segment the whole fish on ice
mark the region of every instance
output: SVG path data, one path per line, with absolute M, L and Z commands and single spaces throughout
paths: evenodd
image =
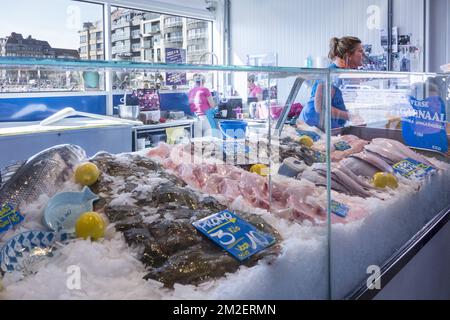
M 9 180 L 8 179 L 0 190 L 0 203 L 8 203 L 12 205 L 17 209 L 22 209 L 24 205 L 31 203 L 38 199 L 40 195 L 45 194 L 49 196 L 53 196 L 58 191 L 62 184 L 72 176 L 76 166 L 86 158 L 84 150 L 78 146 L 66 144 L 56 146 L 45 150 L 33 156 L 14 173 Z

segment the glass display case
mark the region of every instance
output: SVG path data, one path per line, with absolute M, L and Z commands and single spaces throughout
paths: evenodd
M 144 73 L 160 80 L 160 94 L 175 92 L 183 98 L 166 104 L 161 100 L 160 111 L 175 112 L 183 110 L 195 121 L 193 132 L 187 136 L 173 130 L 166 131 L 167 141 L 138 152 L 116 155 L 98 155 L 90 159 L 101 171 L 100 179 L 91 189 L 102 198 L 93 207 L 102 213 L 133 251 L 132 255 L 143 263 L 147 283 L 138 285 L 148 295 L 143 297 L 130 288 L 129 297 L 149 298 L 218 299 L 336 299 L 368 297 L 367 280 L 378 267 L 381 275 L 399 261 L 394 255 L 412 248 L 411 240 L 435 219 L 448 215 L 450 207 L 449 191 L 448 126 L 449 76 L 435 74 L 383 73 L 278 67 L 226 66 L 153 64 L 116 61 L 78 61 L 0 58 L 0 73 L 21 69 L 70 71 L 76 73 L 94 71 L 107 78 L 102 83 L 108 84 L 113 72 Z M 165 74 L 182 74 L 187 83 L 180 87 L 165 86 Z M 16 292 L 23 292 L 35 282 L 31 279 L 26 284 L 9 282 Z M 0 241 L 4 245 L 15 232 L 0 233 Z M 241 218 L 254 227 L 249 231 L 243 226 Z M 60 258 L 53 267 L 63 269 Z M 115 245 L 109 238 L 102 245 Z M 115 291 L 112 283 L 104 292 Z M 70 191 L 65 184 L 59 191 Z M 269 79 L 263 83 L 257 83 L 256 79 Z M 108 276 L 93 272 L 99 278 Z M 106 94 L 112 94 L 106 85 Z
M 382 276 L 377 286 L 383 288 L 400 268 L 424 245 L 423 239 L 428 237 L 446 221 L 450 206 L 450 189 L 449 154 L 450 128 L 448 119 L 450 102 L 449 74 L 384 73 L 339 70 L 331 73 L 331 83 L 341 90 L 345 104 L 350 116 L 344 127 L 331 129 L 331 204 L 339 203 L 345 197 L 350 209 L 346 224 L 332 223 L 330 234 L 331 249 L 330 266 L 333 298 L 350 297 L 373 297 L 378 290 L 368 290 L 369 278 L 379 271 Z M 340 143 L 344 137 L 350 148 L 341 151 Z M 345 185 L 342 173 L 351 178 L 354 183 Z M 425 278 L 428 270 L 422 270 L 418 273 Z M 434 283 L 436 292 L 439 285 Z

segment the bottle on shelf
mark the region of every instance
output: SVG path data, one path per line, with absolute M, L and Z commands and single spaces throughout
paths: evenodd
M 306 59 L 305 60 L 305 67 L 308 68 L 313 68 L 313 59 L 311 55 L 308 55 Z

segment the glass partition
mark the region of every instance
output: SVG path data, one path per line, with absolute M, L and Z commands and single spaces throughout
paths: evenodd
M 355 71 L 337 71 L 331 73 L 331 80 L 342 93 L 344 104 L 331 106 L 345 110 L 349 117 L 342 125 L 333 127 L 330 140 L 331 170 L 331 208 L 337 212 L 331 216 L 331 276 L 332 298 L 353 297 L 366 291 L 373 296 L 386 285 L 386 278 L 381 278 L 399 259 L 410 251 L 414 241 L 420 238 L 420 232 L 425 232 L 428 226 L 450 208 L 450 170 L 448 153 L 449 129 L 448 121 L 449 87 L 448 76 L 433 74 L 359 72 Z
M 92 159 L 104 176 L 91 189 L 102 198 L 93 209 L 105 214 L 130 247 L 138 249 L 136 257 L 144 264 L 148 286 L 157 296 L 204 299 L 329 299 L 329 250 L 326 182 L 316 187 L 313 183 L 297 179 L 296 175 L 286 174 L 286 169 L 296 170 L 316 162 L 326 163 L 325 134 L 320 129 L 295 127 L 302 108 L 296 97 L 302 89 L 320 83 L 327 87 L 328 70 L 291 68 L 156 64 L 121 61 L 84 61 L 0 58 L 1 70 L 27 69 L 83 75 L 93 73 L 118 72 L 142 75 L 157 80 L 159 85 L 152 88 L 145 87 L 145 83 L 137 81 L 131 84 L 139 95 L 113 95 L 113 103 L 121 116 L 121 106 L 139 105 L 139 118 L 144 124 L 134 126 L 138 140 L 144 139 L 144 150 L 123 155 L 98 155 Z M 230 225 L 209 231 L 210 239 L 191 225 L 214 214 L 225 217 Z M 178 122 L 194 123 L 192 132 L 188 133 L 183 129 L 169 126 Z M 227 219 L 227 211 L 253 225 L 247 229 L 234 218 Z M 185 79 L 185 86 L 174 88 L 168 79 Z M 314 151 L 309 143 L 319 138 L 322 150 Z M 213 74 L 218 81 L 218 87 L 211 86 Z M 145 130 L 158 132 L 150 137 L 143 134 Z M 117 197 L 131 197 L 122 203 Z M 144 218 L 132 212 L 145 212 Z M 112 185 L 113 180 L 120 183 Z
M 448 75 L 267 67 L 156 64 L 121 61 L 88 61 L 0 58 L 2 74 L 19 70 L 55 71 L 78 75 L 81 86 L 87 86 L 97 78 L 93 75 L 112 71 L 141 74 L 158 80 L 159 86 L 148 88 L 141 82 L 132 83 L 138 96 L 113 96 L 114 107 L 124 105 L 137 105 L 142 125 L 133 126 L 138 141 L 144 139 L 144 149 L 124 155 L 99 155 L 93 159 L 111 179 L 119 179 L 123 183 L 113 189 L 109 180 L 101 181 L 92 188 L 103 199 L 94 207 L 116 223 L 115 231 L 123 233 L 126 244 L 139 247 L 137 258 L 144 264 L 149 288 L 163 298 L 168 291 L 171 297 L 206 299 L 332 299 L 353 298 L 373 287 L 377 291 L 386 284 L 377 281 L 412 245 L 450 206 L 450 167 L 448 155 L 450 82 Z M 241 227 L 233 216 L 221 216 L 229 226 L 207 231 L 210 239 L 194 229 L 203 218 L 223 212 L 234 214 L 258 228 L 239 238 Z M 186 79 L 185 88 L 173 87 L 167 79 Z M 190 133 L 183 128 L 168 128 L 177 121 L 193 126 Z M 144 130 L 157 130 L 148 142 Z M 131 196 L 132 202 L 119 203 L 124 194 Z M 132 212 L 146 212 L 147 216 L 140 218 Z M 263 249 L 250 257 L 250 251 Z

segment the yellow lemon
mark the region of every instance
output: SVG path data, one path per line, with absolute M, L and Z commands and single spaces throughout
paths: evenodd
M 80 184 L 84 186 L 90 186 L 96 182 L 100 174 L 98 167 L 94 164 L 90 162 L 86 162 L 86 163 L 81 164 L 76 168 L 75 173 L 75 181 Z
M 304 135 L 303 135 L 299 137 L 298 141 L 299 143 L 308 147 L 312 147 L 312 146 L 314 142 L 312 138 L 308 136 Z
M 93 240 L 96 240 L 104 236 L 105 228 L 105 223 L 102 217 L 98 213 L 94 212 L 84 212 L 77 220 L 75 226 L 75 230 L 77 237 L 81 237 L 85 239 L 89 237 Z
M 250 172 L 255 173 L 262 176 L 267 176 L 269 172 L 269 170 L 267 166 L 263 164 L 255 164 L 250 168 Z
M 398 187 L 398 183 L 397 179 L 393 174 L 389 173 L 386 174 L 387 186 L 393 189 L 396 189 Z
M 395 189 L 398 187 L 398 183 L 397 179 L 394 175 L 390 173 L 379 172 L 373 175 L 373 183 L 375 187 L 382 188 L 389 187 L 393 189 Z
M 379 173 L 375 173 L 373 177 L 373 183 L 375 187 L 380 188 L 385 188 L 387 185 L 387 178 L 384 172 L 377 172 Z

